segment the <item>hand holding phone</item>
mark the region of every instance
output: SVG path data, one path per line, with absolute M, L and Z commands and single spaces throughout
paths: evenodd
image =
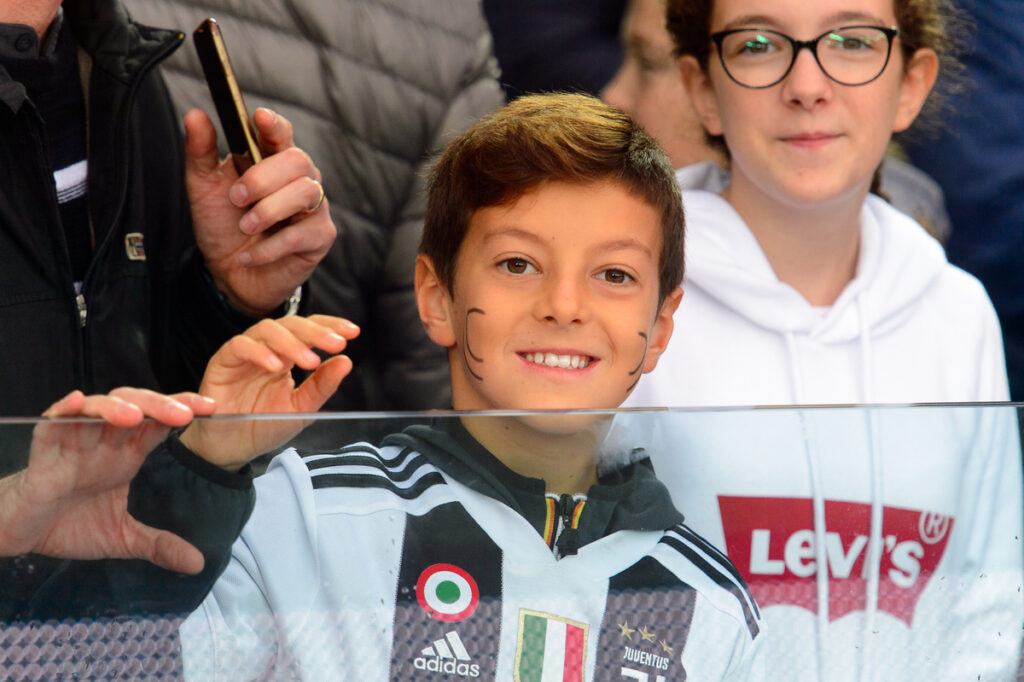
M 232 68 L 220 28 L 216 20 L 211 17 L 204 20 L 193 32 L 193 41 L 236 169 L 240 175 L 250 167 L 262 160 L 263 154 Z

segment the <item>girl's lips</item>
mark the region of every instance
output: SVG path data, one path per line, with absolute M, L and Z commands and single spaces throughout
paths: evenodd
M 809 148 L 815 148 L 827 145 L 839 138 L 840 134 L 820 133 L 805 133 L 781 138 L 784 143 L 800 147 Z

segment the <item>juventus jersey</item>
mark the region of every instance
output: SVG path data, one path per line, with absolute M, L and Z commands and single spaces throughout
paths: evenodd
M 535 520 L 523 511 L 523 498 L 503 491 L 484 474 L 465 474 L 482 456 L 479 443 L 468 452 L 458 441 L 434 429 L 419 427 L 419 432 L 377 448 L 362 443 L 329 453 L 305 455 L 292 450 L 278 456 L 257 483 L 257 507 L 233 550 L 232 561 L 203 604 L 181 627 L 185 675 L 191 679 L 416 680 L 619 681 L 743 680 L 763 678 L 763 621 L 743 582 L 727 558 L 680 522 L 665 530 L 646 528 L 642 515 L 675 510 L 647 467 L 635 463 L 618 484 L 592 487 L 589 496 L 574 499 L 567 525 L 550 518 L 558 506 L 538 495 Z M 578 527 L 581 545 L 559 558 L 558 541 L 544 530 Z M 606 532 L 592 539 L 594 518 Z

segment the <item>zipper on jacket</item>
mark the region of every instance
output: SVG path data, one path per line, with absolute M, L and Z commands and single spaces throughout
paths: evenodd
M 82 328 L 86 327 L 88 311 L 84 294 L 78 293 L 75 298 L 76 306 L 78 314 L 79 327 Z
M 149 57 L 136 71 L 129 85 L 116 118 L 115 129 L 119 133 L 114 137 L 119 140 L 125 137 L 139 88 L 142 82 L 154 69 L 180 46 L 184 40 L 184 34 L 179 31 L 175 38 L 171 39 Z M 131 166 L 130 159 L 132 150 L 126 145 L 121 146 L 121 163 L 117 165 L 120 173 L 118 180 L 119 187 L 115 212 L 105 231 L 102 241 L 95 247 L 83 280 L 83 291 L 87 290 L 100 255 L 115 238 L 114 233 L 121 221 L 128 196 L 128 170 Z M 90 203 L 90 225 L 92 229 L 92 207 Z M 98 68 L 93 63 L 92 68 Z
M 556 523 L 557 529 L 552 540 L 552 545 L 556 558 L 560 558 L 577 554 L 579 547 L 579 533 L 577 528 L 579 519 L 578 511 L 582 509 L 583 499 L 578 504 L 570 494 L 561 494 L 555 502 L 557 517 Z
M 93 254 L 83 277 L 81 290 L 76 296 L 76 305 L 79 316 L 79 329 L 85 328 L 87 319 L 87 310 L 85 294 L 89 289 L 102 255 L 114 240 L 117 229 L 122 219 L 128 196 L 128 170 L 130 166 L 131 149 L 126 145 L 121 145 L 121 163 L 117 166 L 120 173 L 118 180 L 119 187 L 115 212 L 100 243 L 94 246 Z M 178 48 L 184 42 L 184 33 L 178 32 L 174 39 L 170 40 L 150 56 L 136 71 L 129 85 L 115 120 L 116 139 L 122 139 L 126 134 L 138 91 L 143 81 L 153 69 Z M 82 372 L 85 376 L 87 382 L 90 386 L 94 379 L 91 358 L 92 349 L 87 335 L 82 334 Z M 89 207 L 90 229 L 95 229 L 93 222 L 92 203 L 97 198 L 90 194 Z M 87 149 L 91 145 L 91 137 L 87 137 Z M 98 68 L 93 62 L 90 71 L 90 79 L 92 70 Z

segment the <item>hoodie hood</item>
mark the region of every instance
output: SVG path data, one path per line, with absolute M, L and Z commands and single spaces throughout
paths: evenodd
M 458 419 L 444 418 L 429 426 L 416 425 L 385 439 L 384 444 L 411 447 L 422 453 L 433 464 L 456 480 L 477 492 L 498 500 L 526 518 L 542 537 L 546 537 L 549 504 L 543 479 L 524 477 L 510 469 L 473 438 Z M 683 516 L 673 505 L 667 489 L 654 475 L 649 459 L 644 458 L 611 471 L 603 472 L 585 496 L 576 496 L 587 501 L 579 516 L 578 534 L 580 547 L 619 530 L 663 530 L 683 521 Z
M 860 255 L 856 275 L 824 316 L 804 299 L 793 287 L 779 281 L 752 232 L 731 205 L 718 194 L 728 183 L 728 172 L 707 163 L 682 169 L 677 174 L 683 193 L 687 227 L 686 281 L 688 286 L 701 288 L 707 295 L 763 328 L 777 332 L 809 335 L 821 343 L 846 343 L 866 332 L 875 337 L 898 325 L 948 264 L 941 245 L 910 217 L 900 214 L 880 197 L 869 195 L 863 205 Z M 886 227 L 881 229 L 883 214 Z

